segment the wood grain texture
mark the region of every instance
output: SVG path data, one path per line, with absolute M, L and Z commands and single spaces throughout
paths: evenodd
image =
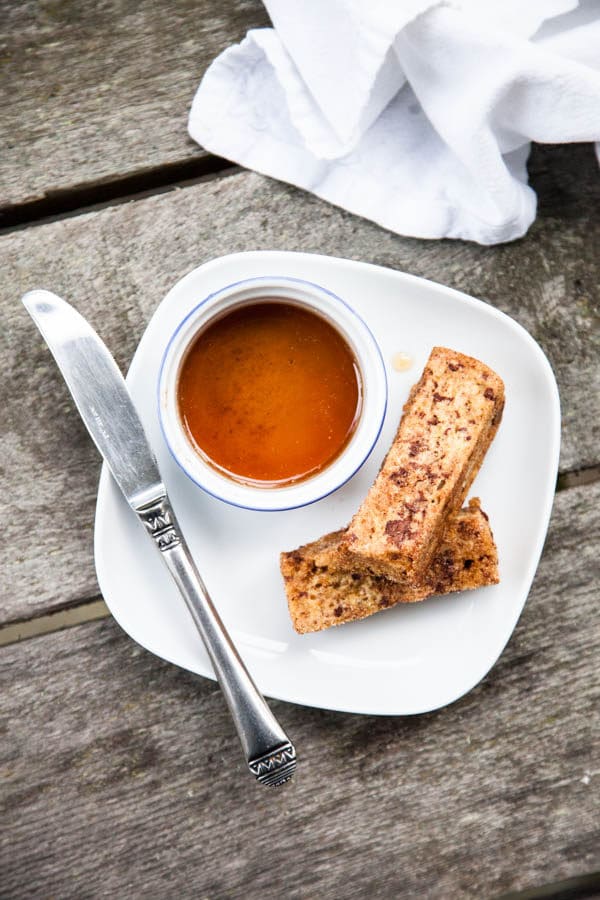
M 221 697 L 214 684 L 171 667 L 138 648 L 111 621 L 82 626 L 2 649 L 0 704 L 2 791 L 2 895 L 13 898 L 110 896 L 247 898 L 381 897 L 480 898 L 580 874 L 598 866 L 600 842 L 597 658 L 600 652 L 599 583 L 600 488 L 600 484 L 559 493 L 547 545 L 530 599 L 515 633 L 497 666 L 473 692 L 444 710 L 415 718 L 381 718 L 336 714 L 277 702 L 273 705 L 299 750 L 299 770 L 293 785 L 271 791 L 256 786 L 246 772 Z
M 195 266 L 223 253 L 252 249 L 284 249 L 320 252 L 373 262 L 432 278 L 489 300 L 518 319 L 544 347 L 556 371 L 561 392 L 564 422 L 561 469 L 572 470 L 598 463 L 600 442 L 600 258 L 596 250 L 600 243 L 600 181 L 588 147 L 538 153 L 538 164 L 566 180 L 560 205 L 551 207 L 557 186 L 548 184 L 549 206 L 524 240 L 492 249 L 451 241 L 426 242 L 398 237 L 308 195 L 248 172 L 0 237 L 0 347 L 4 368 L 0 391 L 3 429 L 0 434 L 0 459 L 9 492 L 9 541 L 1 542 L 0 563 L 6 582 L 0 624 L 42 613 L 98 594 L 91 553 L 94 500 L 100 463 L 48 351 L 19 302 L 22 291 L 44 286 L 71 300 L 101 334 L 125 370 L 150 315 L 173 282 Z M 576 164 L 580 180 L 569 176 Z
M 0 94 L 0 206 L 33 200 L 53 192 L 136 172 L 167 163 L 188 159 L 203 152 L 187 135 L 187 116 L 194 92 L 209 63 L 227 46 L 240 40 L 249 28 L 269 25 L 268 15 L 259 0 L 229 0 L 224 4 L 206 0 L 161 0 L 81 2 L 74 0 L 0 0 L 0 45 L 2 49 L 2 90 Z

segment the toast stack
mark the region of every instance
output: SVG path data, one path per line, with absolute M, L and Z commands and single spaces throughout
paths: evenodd
M 499 582 L 497 552 L 490 526 L 478 500 L 471 500 L 467 507 L 460 509 L 499 425 L 504 405 L 504 384 L 497 374 L 478 360 L 447 348 L 435 347 L 420 378 L 409 394 L 396 435 L 375 481 L 349 526 L 293 551 L 281 554 L 280 562 L 292 623 L 300 634 L 359 619 L 398 603 L 419 601 L 431 596 L 480 587 Z

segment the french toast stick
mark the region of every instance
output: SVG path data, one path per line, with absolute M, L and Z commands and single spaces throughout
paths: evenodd
M 441 540 L 448 518 L 460 508 L 497 430 L 504 406 L 504 386 L 500 376 L 478 360 L 447 348 L 434 346 L 420 379 L 411 389 L 394 441 L 370 490 L 340 541 L 340 551 L 346 555 L 345 568 L 374 575 L 381 575 L 409 584 L 421 581 Z
M 422 600 L 432 595 L 472 589 L 499 582 L 497 552 L 486 514 L 481 510 L 478 499 L 473 500 L 449 520 L 442 541 L 422 582 L 408 587 L 384 577 L 345 569 L 339 550 L 344 531 L 333 532 L 297 550 L 281 554 L 280 563 L 292 623 L 298 633 L 314 632 L 367 616 L 398 603 L 408 603 Z

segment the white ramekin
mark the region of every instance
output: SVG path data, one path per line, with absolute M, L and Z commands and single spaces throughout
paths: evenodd
M 206 297 L 182 320 L 169 340 L 160 366 L 158 392 L 159 419 L 164 437 L 174 459 L 192 481 L 208 493 L 230 504 L 254 510 L 279 511 L 303 506 L 319 500 L 337 489 L 352 477 L 365 461 L 376 443 L 384 420 L 387 402 L 387 383 L 384 363 L 378 345 L 366 324 L 342 299 L 319 285 L 293 277 L 266 276 L 252 278 L 228 285 Z M 176 392 L 181 365 L 188 349 L 199 332 L 228 309 L 265 298 L 275 298 L 298 304 L 324 317 L 343 335 L 354 353 L 360 369 L 363 390 L 362 409 L 355 431 L 347 446 L 329 465 L 311 477 L 297 483 L 280 487 L 259 487 L 238 482 L 221 473 L 204 460 L 192 443 L 179 416 Z

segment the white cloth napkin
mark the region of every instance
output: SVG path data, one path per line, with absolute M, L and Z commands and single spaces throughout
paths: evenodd
M 600 0 L 463 0 L 456 2 L 414 0 L 265 0 L 274 28 L 250 30 L 243 42 L 226 50 L 209 66 L 194 99 L 189 118 L 190 135 L 209 151 L 302 188 L 398 233 L 423 238 L 460 237 L 487 245 L 521 237 L 535 218 L 536 196 L 527 183 L 526 162 L 531 141 L 555 143 L 600 140 Z

